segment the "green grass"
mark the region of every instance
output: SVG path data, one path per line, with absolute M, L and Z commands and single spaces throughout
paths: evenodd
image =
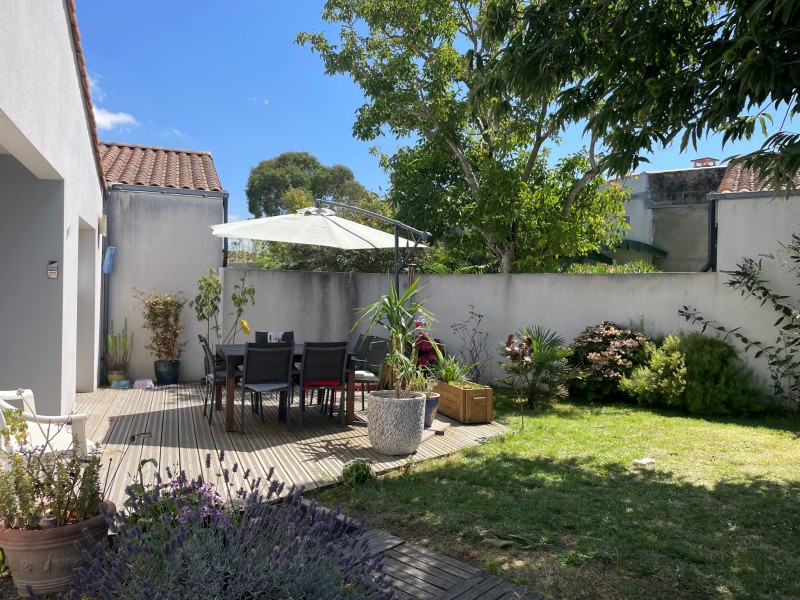
M 441 460 L 422 463 L 357 488 L 336 487 L 314 494 L 323 505 L 343 507 L 367 517 L 367 522 L 556 598 L 800 598 L 797 564 L 800 541 L 800 418 L 705 420 L 623 406 L 591 406 L 568 403 L 542 411 L 526 413 L 525 429 Z M 518 431 L 519 418 L 502 392 L 497 394 L 495 418 Z M 635 468 L 633 459 L 654 457 L 656 465 Z

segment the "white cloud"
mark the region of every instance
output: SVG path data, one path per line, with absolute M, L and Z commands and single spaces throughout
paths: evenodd
M 87 73 L 90 91 L 90 94 L 94 102 L 101 102 L 105 99 L 106 95 L 103 89 L 99 86 L 99 80 L 103 77 L 96 73 Z
M 167 138 L 171 137 L 182 138 L 189 138 L 189 135 L 176 128 L 168 128 L 161 131 L 162 137 Z
M 122 112 L 114 113 L 102 108 L 94 106 L 94 114 L 98 130 L 113 130 L 118 128 L 123 129 L 129 125 L 138 125 L 136 119 L 130 114 Z
M 262 98 L 264 105 L 267 106 L 269 105 L 269 100 L 266 98 Z

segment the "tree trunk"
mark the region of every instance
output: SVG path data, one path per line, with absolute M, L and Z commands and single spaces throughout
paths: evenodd
M 505 274 L 509 274 L 510 273 L 515 261 L 515 253 L 513 247 L 505 247 L 499 250 L 499 261 L 500 271 Z

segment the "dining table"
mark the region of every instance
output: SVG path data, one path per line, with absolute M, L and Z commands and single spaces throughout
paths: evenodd
M 216 353 L 226 365 L 225 410 L 225 431 L 237 431 L 235 420 L 235 383 L 237 366 L 243 365 L 246 344 L 217 344 Z M 345 424 L 352 425 L 355 419 L 355 362 L 353 353 L 348 353 L 346 370 Z M 294 343 L 294 362 L 301 362 L 303 353 L 304 343 Z M 215 397 L 216 409 L 222 409 L 222 389 L 217 386 Z M 279 418 L 284 408 L 288 411 L 288 402 L 282 402 Z

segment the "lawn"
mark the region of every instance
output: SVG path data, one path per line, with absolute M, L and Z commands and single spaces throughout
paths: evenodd
M 800 598 L 797 553 L 800 546 L 800 418 L 709 420 L 651 411 L 631 406 L 592 406 L 570 403 L 526 414 L 524 432 L 507 396 L 498 394 L 495 418 L 515 429 L 512 434 L 447 458 L 415 465 L 354 489 L 340 486 L 313 494 L 323 505 L 344 507 L 367 517 L 367 522 L 556 598 Z M 631 461 L 645 456 L 655 459 L 655 465 L 637 468 Z

